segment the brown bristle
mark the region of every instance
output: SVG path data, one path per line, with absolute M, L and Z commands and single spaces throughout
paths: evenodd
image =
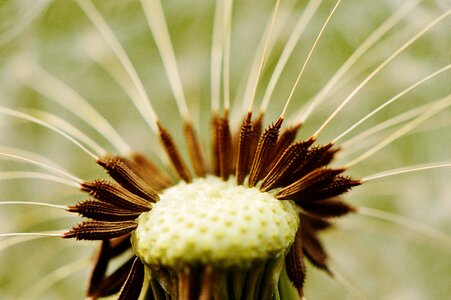
M 291 247 L 285 259 L 285 264 L 288 277 L 295 287 L 297 288 L 299 296 L 302 297 L 303 295 L 303 286 L 305 281 L 306 273 L 306 267 L 305 267 L 303 251 L 301 233 L 300 234 L 301 229 L 299 228 L 294 242 Z
M 130 259 L 116 270 L 110 275 L 102 280 L 98 286 L 91 293 L 87 295 L 91 297 L 91 298 L 96 299 L 101 297 L 105 297 L 113 295 L 119 292 L 121 288 L 126 280 L 129 273 L 132 267 L 134 261 L 137 257 L 133 257 Z
M 149 210 L 149 201 L 142 198 L 127 190 L 121 186 L 107 180 L 97 180 L 93 182 L 86 182 L 82 184 L 82 190 L 87 192 L 94 197 L 99 200 L 104 202 L 109 203 L 123 209 L 144 212 Z
M 167 130 L 162 127 L 160 123 L 157 123 L 158 126 L 160 139 L 169 158 L 172 164 L 180 178 L 188 183 L 192 181 L 192 177 L 177 148 L 170 134 Z
M 109 254 L 110 250 L 110 244 L 108 240 L 101 242 L 101 245 L 97 254 L 95 261 L 95 265 L 93 270 L 92 270 L 87 290 L 88 295 L 91 295 L 97 290 L 105 275 L 108 267 L 109 262 L 111 258 Z
M 140 154 L 136 153 L 132 155 L 132 161 L 124 160 L 127 166 L 144 180 L 152 189 L 156 191 L 160 191 L 172 185 L 173 181 L 158 167 L 151 161 L 146 157 Z
M 217 138 L 218 152 L 219 172 L 219 176 L 225 180 L 227 180 L 230 175 L 233 174 L 234 168 L 233 169 L 234 161 L 232 139 L 229 124 L 228 113 L 227 110 L 224 114 L 224 117 L 218 120 L 218 127 Z
M 295 201 L 296 200 L 304 201 L 305 200 L 312 201 L 325 199 L 341 195 L 349 191 L 353 187 L 361 184 L 361 182 L 346 176 L 336 176 L 332 181 L 321 186 L 318 186 L 313 189 L 311 189 L 302 193 L 301 197 L 296 197 Z
M 299 204 L 299 206 L 311 215 L 314 215 L 320 217 L 326 218 L 337 217 L 345 215 L 351 212 L 355 212 L 355 209 L 338 198 L 334 197 L 323 200 L 319 201 L 305 201 Z
M 285 185 L 288 185 L 300 179 L 309 173 L 316 169 L 326 165 L 332 160 L 336 150 L 332 148 L 332 144 L 329 144 L 321 146 L 315 146 L 308 150 L 305 156 L 304 160 L 302 160 L 290 174 L 289 173 L 284 182 Z
M 303 253 L 313 265 L 331 274 L 329 269 L 327 263 L 328 256 L 322 244 L 312 229 L 308 226 L 303 226 L 305 227 L 301 227 L 301 237 L 302 241 Z
M 301 222 L 300 227 L 309 226 L 314 232 L 318 231 L 322 231 L 328 229 L 332 227 L 332 223 L 326 219 L 311 215 L 308 215 L 301 212 L 300 217 Z
M 134 172 L 127 166 L 121 158 L 117 157 L 111 158 L 101 158 L 96 162 L 103 167 L 111 177 L 117 181 L 120 185 L 129 191 L 138 196 L 151 202 L 156 202 L 159 198 L 158 194 L 147 184 Z
M 308 139 L 310 140 L 295 143 L 288 147 L 284 153 L 263 180 L 261 187 L 261 191 L 268 191 L 274 188 L 279 187 L 280 183 L 283 182 L 287 174 L 291 173 L 297 166 L 299 162 L 303 160 L 309 148 L 314 141 L 313 139 Z
M 235 176 L 236 174 L 236 181 L 238 185 L 242 185 L 246 176 L 247 176 L 249 168 L 250 152 L 250 145 L 252 137 L 252 122 L 251 124 L 252 113 L 249 112 L 244 120 L 240 129 L 240 132 L 238 144 L 236 167 Z
M 122 236 L 132 231 L 137 228 L 137 223 L 133 221 L 110 222 L 106 221 L 100 221 L 90 220 L 81 223 L 75 226 L 63 235 L 63 238 L 75 238 L 78 240 L 104 240 Z
M 134 220 L 143 212 L 134 210 L 126 210 L 105 202 L 96 200 L 86 200 L 76 204 L 75 206 L 69 206 L 69 211 L 77 213 L 84 217 L 100 221 L 115 221 Z
M 277 199 L 284 200 L 289 199 L 300 198 L 297 196 L 303 196 L 316 189 L 320 189 L 326 186 L 333 181 L 336 176 L 344 171 L 344 169 L 332 169 L 323 168 L 319 169 L 316 169 L 292 184 L 283 188 L 279 191 L 275 195 Z M 302 198 L 308 200 L 307 196 Z
M 141 292 L 142 287 L 144 280 L 144 266 L 141 262 L 137 256 L 133 262 L 131 269 L 122 287 L 119 295 L 118 300 L 138 300 Z
M 331 163 L 335 157 L 336 153 L 337 153 L 342 149 L 338 147 L 334 148 L 332 148 L 328 149 L 322 159 L 319 163 L 320 166 L 325 166 Z M 330 145 L 332 144 L 327 144 Z
M 188 152 L 194 169 L 194 171 L 197 177 L 205 177 L 206 173 L 207 173 L 207 169 L 204 157 L 202 152 L 201 147 L 193 126 L 190 122 L 184 122 L 184 135 L 187 147 Z
M 95 299 L 94 295 L 97 295 L 97 297 L 106 296 L 110 294 L 105 293 L 105 288 L 110 288 L 110 282 L 104 278 L 109 264 L 110 260 L 122 254 L 126 251 L 131 248 L 130 234 L 126 234 L 126 235 L 116 238 L 110 240 L 106 240 L 102 241 L 98 254 L 95 260 L 95 264 L 93 269 L 91 273 L 90 279 L 88 285 L 87 292 L 88 296 L 94 296 L 91 298 Z M 112 292 L 111 294 L 117 293 L 122 283 L 119 283 L 116 291 Z M 109 282 L 106 285 L 104 281 Z
M 270 126 L 265 130 L 258 143 L 257 147 L 253 161 L 250 171 L 249 180 L 249 186 L 253 187 L 262 177 L 263 172 L 268 164 L 273 153 L 278 137 L 279 131 L 283 121 L 283 119 L 279 118 L 276 123 Z
M 284 130 L 280 135 L 275 146 L 272 157 L 271 158 L 264 171 L 264 173 L 268 173 L 273 167 L 277 161 L 278 161 L 285 151 L 294 141 L 296 137 L 298 131 L 301 127 L 301 124 L 298 125 L 289 127 Z
M 250 170 L 256 153 L 257 148 L 263 128 L 263 120 L 264 116 L 263 113 L 260 113 L 257 118 L 253 121 L 252 122 L 252 131 L 248 146 L 249 146 L 249 154 L 248 167 L 248 171 Z
M 219 121 L 220 119 L 217 113 L 212 113 L 212 117 L 210 125 L 211 140 L 212 154 L 212 171 L 215 176 L 219 176 L 220 175 L 219 170 L 219 144 L 218 146 Z

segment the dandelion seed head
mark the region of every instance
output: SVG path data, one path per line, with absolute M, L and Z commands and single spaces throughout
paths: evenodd
M 31 158 L 23 149 L 46 155 L 46 159 L 31 157 L 50 165 L 58 163 L 83 182 L 81 192 L 70 187 L 19 176 L 13 177 L 10 172 L 30 172 L 30 165 L 0 161 L 0 184 L 2 201 L 48 201 L 59 205 L 68 204 L 68 211 L 2 206 L 0 210 L 2 233 L 59 229 L 74 240 L 33 241 L 15 244 L 15 240 L 0 240 L 0 245 L 13 249 L 1 253 L 0 296 L 29 299 L 80 299 L 86 289 L 89 298 L 138 299 L 140 288 L 151 290 L 157 297 L 191 299 L 199 292 L 205 298 L 225 299 L 221 291 L 245 294 L 248 299 L 269 299 L 268 290 L 281 299 L 313 298 L 325 299 L 372 298 L 442 299 L 449 295 L 449 247 L 442 249 L 448 238 L 432 239 L 425 233 L 392 221 L 408 218 L 449 232 L 449 169 L 420 175 L 411 174 L 367 184 L 342 197 L 343 193 L 362 182 L 347 177 L 362 178 L 402 166 L 449 159 L 449 108 L 368 159 L 338 175 L 343 165 L 374 147 L 405 124 L 400 123 L 343 148 L 333 140 L 379 104 L 424 77 L 449 64 L 449 18 L 432 28 L 371 80 L 325 129 L 314 143 L 290 152 L 277 164 L 287 148 L 306 141 L 366 76 L 415 34 L 450 7 L 446 0 L 342 1 L 319 42 L 280 129 L 269 124 L 276 123 L 310 47 L 336 1 L 281 1 L 256 91 L 255 103 L 243 146 L 245 157 L 239 168 L 241 179 L 236 183 L 235 171 L 241 125 L 246 112 L 246 87 L 252 63 L 259 65 L 262 41 L 276 1 L 162 1 L 186 103 L 176 103 L 172 84 L 178 75 L 166 75 L 161 53 L 145 18 L 145 7 L 138 1 L 93 1 L 93 5 L 126 52 L 150 100 L 135 107 L 130 99 L 141 97 L 115 53 L 76 1 L 37 1 L 32 6 L 24 0 L 0 3 L 0 104 L 25 112 L 35 109 L 47 111 L 74 125 L 109 153 L 99 153 L 100 160 L 114 158 L 124 164 L 125 178 L 106 174 L 92 159 L 58 135 L 24 121 L 0 116 L 0 143 L 15 147 L 4 151 Z M 435 77 L 340 141 L 346 143 L 348 137 L 423 105 L 423 114 L 437 101 L 449 94 L 449 74 Z M 210 99 L 211 50 L 216 8 L 233 2 L 229 29 L 232 38 L 223 50 L 230 46 L 229 61 L 223 58 L 224 76 L 229 76 L 230 83 L 218 81 L 220 99 Z M 399 19 L 334 85 L 302 125 L 298 117 L 351 54 L 396 10 L 410 6 Z M 261 119 L 257 111 L 280 55 L 301 15 L 313 2 L 319 6 L 293 51 Z M 158 145 L 158 133 L 142 112 L 146 102 L 154 107 L 162 128 L 171 134 L 172 147 Z M 42 87 L 57 87 L 40 71 L 44 70 L 85 99 L 100 114 L 79 118 L 90 111 L 62 88 L 43 93 Z M 59 271 L 94 253 L 94 245 L 99 248 L 90 268 L 81 268 L 60 275 Z M 378 221 L 359 213 L 360 205 L 395 213 Z M 185 104 L 200 154 L 192 155 L 195 139 L 186 139 Z M 296 125 L 292 140 L 282 147 L 278 141 L 289 126 Z M 267 125 L 273 126 L 271 135 L 278 137 L 262 139 Z M 97 121 L 99 115 L 112 124 L 109 129 Z M 142 166 L 136 155 L 155 164 Z M 218 103 L 212 117 L 210 101 Z M 262 290 L 248 288 L 261 281 Z M 198 159 L 200 172 L 190 161 Z M 100 240 L 83 243 L 80 239 Z M 325 151 L 323 159 L 314 158 Z
M 159 202 L 153 204 L 150 212 L 142 214 L 138 220 L 138 227 L 133 234 L 134 251 L 147 265 L 159 265 L 168 266 L 178 269 L 186 265 L 211 265 L 223 268 L 247 268 L 257 261 L 281 254 L 293 243 L 299 222 L 297 212 L 293 203 L 289 201 L 279 201 L 269 193 L 261 193 L 258 188 L 248 188 L 236 185 L 233 177 L 227 181 L 210 176 L 204 179 L 197 179 L 188 184 L 183 182 L 166 190 L 161 194 Z

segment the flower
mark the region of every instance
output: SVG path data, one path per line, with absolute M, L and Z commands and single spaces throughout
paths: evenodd
M 399 245 L 386 245 L 399 242 L 383 234 L 382 227 L 371 227 L 371 218 L 387 220 L 415 230 L 415 237 L 427 237 L 436 245 L 449 245 L 449 236 L 420 223 L 429 220 L 436 220 L 436 227 L 446 226 L 446 183 L 439 184 L 447 156 L 437 149 L 448 149 L 449 78 L 444 80 L 447 70 L 449 9 L 413 0 L 401 5 L 315 1 L 297 4 L 293 0 L 270 3 L 218 1 L 214 3 L 165 2 L 161 10 L 158 1 L 111 3 L 80 0 L 73 3 L 40 1 L 25 9 L 18 3 L 4 4 L 6 33 L 1 36 L 4 97 L 0 111 L 8 121 L 2 142 L 15 148 L 3 148 L 2 158 L 16 159 L 2 167 L 3 179 L 22 178 L 47 179 L 28 186 L 5 179 L 3 209 L 7 212 L 5 232 L 42 232 L 42 236 L 63 237 L 68 240 L 31 240 L 35 235 L 11 237 L 4 245 L 8 264 L 24 266 L 17 274 L 3 274 L 4 281 L 21 282 L 22 287 L 4 283 L 6 297 L 80 297 L 88 281 L 88 296 L 94 298 L 120 293 L 120 299 L 136 299 L 141 292 L 152 292 L 157 299 L 164 294 L 182 298 L 225 298 L 223 293 L 251 298 L 280 297 L 285 300 L 302 296 L 337 298 L 335 288 L 322 289 L 323 281 L 340 283 L 354 297 L 403 298 L 418 294 L 432 299 L 447 292 L 446 253 L 430 245 L 402 240 Z M 359 136 L 347 137 L 366 114 L 396 101 L 395 105 Z M 309 277 L 304 291 L 305 265 L 303 257 L 333 279 Z M 91 268 L 84 263 L 93 246 L 71 239 L 103 241 Z M 439 175 L 424 182 L 411 170 L 432 169 Z M 442 276 L 424 276 L 432 254 Z M 23 204 L 9 199 L 30 200 L 32 217 L 22 216 Z M 426 162 L 434 164 L 383 173 L 389 169 Z M 16 161 L 38 165 L 42 171 L 30 173 L 30 165 L 23 166 Z M 409 170 L 405 180 L 384 179 Z M 290 59 L 275 85 L 283 57 Z M 335 224 L 340 228 L 325 236 L 321 233 Z M 400 217 L 398 213 L 414 215 L 420 222 Z M 343 198 L 342 194 L 361 183 L 365 184 Z M 308 277 L 319 275 L 309 266 Z M 390 253 L 378 256 L 367 249 Z M 40 259 L 28 258 L 31 249 Z M 367 263 L 366 276 L 358 275 Z M 413 247 L 424 248 L 411 255 Z M 77 214 L 87 218 L 81 224 Z M 434 205 L 428 202 L 434 192 Z M 340 232 L 347 240 L 341 243 Z M 395 144 L 388 152 L 385 146 Z M 83 269 L 83 275 L 72 273 Z

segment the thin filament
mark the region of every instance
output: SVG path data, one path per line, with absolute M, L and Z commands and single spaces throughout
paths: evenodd
M 140 112 L 142 114 L 140 107 L 141 100 L 140 96 L 137 91 L 133 84 L 129 79 L 129 78 L 125 76 L 115 68 L 115 65 L 107 61 L 101 59 L 96 55 L 90 53 L 90 58 L 102 68 L 104 69 L 106 73 L 110 75 L 113 80 L 115 80 L 118 85 L 135 105 L 135 106 Z M 167 158 L 163 154 L 160 148 L 160 144 L 158 143 L 153 151 L 156 156 L 158 156 L 163 163 L 168 164 Z M 129 152 L 125 153 L 127 156 L 133 152 L 130 148 Z
M 34 152 L 24 150 L 20 148 L 1 145 L 0 146 L 0 152 L 2 152 L 12 154 L 19 156 L 25 157 L 29 159 L 33 160 L 52 166 L 56 168 L 63 169 L 62 167 L 55 163 L 55 161 L 44 156 L 36 153 Z
M 451 166 L 451 162 L 438 162 L 434 163 L 422 164 L 410 166 L 395 169 L 378 173 L 372 175 L 366 176 L 361 179 L 362 182 L 366 182 L 384 178 L 397 175 L 414 172 L 417 172 L 427 170 L 445 168 L 450 168 Z
M 16 155 L 2 152 L 0 152 L 0 157 L 4 157 L 10 159 L 22 161 L 27 163 L 41 167 L 51 171 L 62 175 L 68 178 L 69 178 L 75 182 L 81 184 L 85 181 L 76 177 L 67 172 L 55 167 L 30 159 Z
M 219 112 L 220 94 L 221 68 L 223 53 L 223 37 L 224 31 L 223 29 L 224 23 L 223 17 L 225 9 L 224 5 L 224 1 L 217 1 L 215 11 L 213 27 L 212 43 L 211 54 L 211 68 L 210 72 L 211 88 L 211 107 L 213 114 L 217 114 Z
M 38 238 L 38 236 L 15 236 L 17 237 L 13 237 L 6 240 L 0 241 L 0 252 L 4 251 L 5 250 L 10 247 L 20 244 L 24 242 L 30 241 Z
M 226 0 L 226 8 L 224 11 L 224 26 L 225 30 L 224 35 L 223 73 L 223 86 L 224 108 L 225 112 L 230 110 L 230 59 L 231 39 L 232 17 L 233 0 Z
M 340 146 L 341 149 L 347 149 L 352 145 L 372 135 L 374 135 L 386 129 L 418 116 L 422 114 L 430 108 L 444 99 L 439 99 L 430 103 L 417 107 L 406 112 L 391 118 L 368 129 L 362 132 L 346 141 L 341 143 Z
M 0 233 L 0 238 L 5 237 L 16 237 L 21 236 L 40 237 L 63 237 L 64 235 L 64 231 L 60 231 L 62 232 L 28 232 L 8 233 Z
M 451 249 L 451 237 L 435 229 L 416 221 L 392 213 L 372 208 L 359 206 L 357 209 L 358 214 L 375 218 L 387 221 L 396 224 L 400 225 L 406 228 L 411 229 L 422 234 L 439 242 L 444 245 L 449 249 Z
M 36 118 L 24 113 L 4 107 L 0 106 L 0 113 L 1 113 L 32 122 L 47 128 L 61 135 L 68 140 L 74 144 L 90 156 L 95 160 L 97 161 L 99 157 L 90 151 L 76 140 L 61 130 L 53 126 L 48 123 Z
M 102 157 L 106 156 L 107 151 L 92 139 L 84 133 L 68 122 L 61 118 L 55 115 L 45 111 L 37 110 L 33 110 L 32 112 L 41 119 L 50 124 L 61 130 L 88 146 L 95 151 L 98 155 Z
M 265 61 L 271 37 L 271 35 L 275 22 L 280 3 L 280 0 L 277 0 L 273 11 L 270 23 L 269 28 L 266 33 L 265 41 L 262 53 L 260 59 L 256 75 L 254 84 L 250 94 L 249 101 L 249 106 L 247 111 L 250 112 L 252 111 L 253 104 L 258 85 L 261 75 Z
M 436 114 L 442 111 L 451 105 L 451 96 L 447 96 L 443 101 L 433 107 L 425 113 L 416 118 L 398 130 L 388 137 L 383 141 L 360 156 L 350 162 L 346 164 L 345 168 L 348 168 L 358 163 L 371 156 L 389 144 L 410 131 L 428 119 L 432 117 Z
M 317 45 L 324 31 L 339 5 L 341 1 L 342 0 L 338 0 L 327 18 L 316 38 L 312 46 L 302 67 L 300 72 L 290 93 L 286 101 L 286 103 L 284 107 L 280 117 L 282 118 L 286 115 L 286 111 L 291 100 L 297 87 L 298 87 L 304 72 Z
M 61 183 L 71 187 L 80 188 L 80 185 L 71 181 L 64 179 L 60 177 L 40 172 L 25 172 L 12 171 L 8 172 L 0 172 L 0 180 L 21 179 L 41 179 L 51 181 L 58 183 Z
M 86 267 L 90 264 L 90 259 L 83 258 L 68 264 L 66 264 L 59 268 L 47 274 L 34 283 L 30 287 L 19 299 L 23 300 L 34 299 L 38 299 L 41 294 L 57 282 L 70 276 Z
M 37 202 L 16 201 L 0 201 L 0 206 L 3 205 L 24 205 L 41 206 L 45 207 L 54 208 L 65 210 L 67 209 L 67 206 L 50 204 L 49 203 Z
M 255 51 L 255 54 L 250 65 L 248 75 L 246 76 L 242 76 L 237 88 L 237 92 L 235 96 L 235 102 L 242 103 L 241 110 L 237 104 L 235 107 L 235 114 L 239 112 L 241 119 L 241 114 L 244 112 L 248 113 L 251 102 L 253 89 L 258 83 L 259 78 L 258 71 L 263 57 L 263 68 L 269 55 L 262 56 L 263 52 L 270 53 L 275 46 L 278 37 L 285 23 L 286 23 L 290 14 L 294 7 L 295 1 L 289 1 L 284 5 L 279 14 L 279 8 L 277 8 L 277 12 L 273 10 L 273 17 L 274 13 L 282 16 L 279 22 L 272 22 L 272 18 L 269 19 L 263 31 Z M 269 35 L 271 38 L 267 39 Z
M 359 59 L 390 30 L 398 23 L 402 20 L 402 18 L 423 0 L 414 0 L 407 2 L 402 6 L 377 28 L 354 52 L 337 71 L 321 90 L 310 102 L 309 106 L 304 110 L 299 112 L 294 119 L 298 122 L 304 123 L 318 105 L 323 101 L 325 97 Z
M 38 92 L 47 98 L 64 107 L 89 125 L 103 136 L 119 151 L 126 156 L 131 153 L 130 147 L 105 118 L 85 99 L 78 93 L 70 87 L 32 61 L 26 61 L 27 70 L 22 69 L 23 64 L 18 64 L 14 70 L 17 76 L 24 84 Z
M 165 68 L 175 99 L 181 115 L 187 122 L 189 119 L 189 113 L 180 77 L 172 44 L 160 0 L 141 0 L 146 19 L 153 35 Z
M 307 26 L 311 20 L 323 0 L 311 0 L 307 5 L 304 10 L 293 30 L 285 46 L 273 72 L 271 78 L 265 91 L 260 109 L 260 113 L 266 111 L 270 101 L 276 85 L 292 53 L 299 41 Z
M 381 110 L 397 100 L 406 94 L 420 85 L 442 73 L 450 69 L 451 67 L 451 63 L 419 81 L 404 90 L 384 103 L 367 115 L 357 122 L 344 132 L 332 140 L 332 143 L 335 143 L 350 132 L 368 119 Z
M 90 0 L 76 0 L 78 4 L 97 29 L 102 35 L 109 46 L 121 63 L 137 90 L 139 96 L 140 102 L 133 101 L 134 104 L 152 130 L 156 133 L 158 132 L 157 124 L 158 118 L 146 92 L 143 84 L 131 62 L 125 51 L 118 40 L 113 33 L 111 29 Z
M 328 264 L 329 268 L 333 275 L 333 278 L 351 295 L 353 299 L 364 300 L 368 300 L 369 298 L 364 295 L 359 289 L 352 284 L 350 280 L 347 279 L 344 275 L 339 272 L 335 262 L 333 260 L 329 259 L 329 263 Z
M 429 30 L 447 17 L 451 14 L 451 9 L 442 14 L 431 22 L 425 27 L 416 34 L 405 43 L 396 51 L 391 55 L 383 62 L 369 75 L 362 81 L 326 120 L 312 136 L 316 138 L 322 131 L 335 117 L 350 101 L 371 79 L 375 76 L 388 64 L 407 48 Z

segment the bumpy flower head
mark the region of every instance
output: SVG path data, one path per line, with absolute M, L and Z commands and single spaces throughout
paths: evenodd
M 164 191 L 160 197 L 160 201 L 154 204 L 150 212 L 141 215 L 138 220 L 138 228 L 134 231 L 132 240 L 135 252 L 147 265 L 166 266 L 176 269 L 188 265 L 210 265 L 221 268 L 246 268 L 256 261 L 263 261 L 278 255 L 283 255 L 286 250 L 294 241 L 299 222 L 295 206 L 290 201 L 278 201 L 268 193 L 262 193 L 256 188 L 248 188 L 236 185 L 232 180 L 226 181 L 216 177 L 208 177 L 204 179 L 195 179 L 191 184 L 181 183 Z

